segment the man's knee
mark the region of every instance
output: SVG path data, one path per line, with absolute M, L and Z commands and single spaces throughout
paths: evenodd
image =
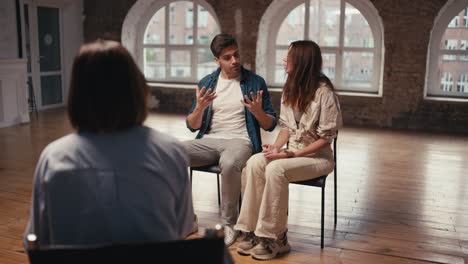
M 194 142 L 193 141 L 195 140 L 188 140 L 186 141 L 182 141 L 180 142 L 181 144 L 184 148 L 186 152 L 186 153 L 190 154 L 192 147 L 192 146 Z
M 221 170 L 224 171 L 230 171 L 241 172 L 244 166 L 245 165 L 243 161 L 237 159 L 231 158 L 221 158 L 219 162 Z

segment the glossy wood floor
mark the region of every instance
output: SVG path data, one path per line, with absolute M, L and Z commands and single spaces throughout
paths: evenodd
M 338 141 L 338 223 L 335 230 L 333 223 L 333 177 L 328 178 L 326 194 L 325 248 L 320 250 L 320 190 L 316 188 L 290 185 L 289 237 L 292 248 L 291 253 L 276 259 L 271 263 L 444 263 L 468 263 L 468 137 L 434 134 L 355 128 L 343 128 Z M 34 167 L 40 153 L 45 145 L 71 131 L 64 110 L 43 111 L 29 124 L 0 129 L 0 263 L 27 263 L 27 258 L 21 244 L 21 240 L 28 216 Z M 215 174 L 195 173 L 193 187 L 194 206 L 199 217 L 201 235 L 204 227 L 212 226 L 220 220 L 217 202 Z M 147 121 L 148 125 L 183 140 L 191 139 L 195 136 L 186 129 L 183 115 L 152 114 Z M 234 246 L 230 248 L 236 263 L 260 263 L 250 258 L 238 255 Z M 262 134 L 265 142 L 272 142 L 276 132 Z

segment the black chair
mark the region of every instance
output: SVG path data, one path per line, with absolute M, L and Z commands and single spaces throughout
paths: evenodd
M 325 190 L 326 180 L 329 175 L 324 175 L 319 177 L 312 179 L 302 181 L 292 182 L 290 183 L 295 184 L 317 187 L 321 187 L 321 244 L 321 248 L 324 248 L 324 220 L 325 198 Z M 335 162 L 334 171 L 334 223 L 336 228 L 337 222 L 337 161 L 336 163 L 337 157 L 337 145 L 336 147 L 337 138 L 335 138 L 333 142 L 334 164 Z
M 221 172 L 219 165 L 218 163 L 210 165 L 197 167 L 190 167 L 190 181 L 192 182 L 193 171 L 199 171 L 204 172 L 213 173 L 217 175 L 216 180 L 217 178 L 217 185 L 218 203 L 219 207 L 221 202 L 220 193 L 220 183 L 219 176 Z
M 218 163 L 214 164 L 213 164 L 205 166 L 194 167 L 190 167 L 190 180 L 192 183 L 193 171 L 198 171 L 212 173 L 216 174 L 217 184 L 217 189 L 218 203 L 219 207 L 221 204 L 220 185 L 220 176 L 221 170 Z M 239 212 L 241 207 L 242 199 L 241 195 L 240 194 L 239 201 Z
M 27 235 L 27 242 L 29 247 L 27 251 L 29 259 L 31 264 L 38 264 L 42 263 L 53 264 L 71 264 L 94 263 L 202 263 L 216 264 L 230 262 L 231 257 L 224 243 L 222 230 L 219 226 L 218 230 L 209 229 L 204 237 L 184 240 L 179 240 L 160 242 L 132 243 L 122 244 L 110 244 L 87 246 L 69 246 L 61 245 L 39 247 L 37 243 L 37 237 L 33 234 Z

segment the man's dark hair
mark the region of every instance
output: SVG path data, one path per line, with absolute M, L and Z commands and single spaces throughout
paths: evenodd
M 117 131 L 140 125 L 144 122 L 147 116 L 147 98 L 149 91 L 145 78 L 129 53 L 122 45 L 114 41 L 99 40 L 88 44 L 83 45 L 74 60 L 73 64 L 68 102 L 68 114 L 72 126 L 79 131 L 87 131 L 99 133 Z
M 210 48 L 213 54 L 216 58 L 219 58 L 219 56 L 224 48 L 226 48 L 230 46 L 238 46 L 237 42 L 234 36 L 229 34 L 223 33 L 216 35 L 213 39 L 211 43 Z

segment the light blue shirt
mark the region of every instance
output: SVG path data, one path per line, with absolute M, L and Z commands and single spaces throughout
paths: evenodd
M 25 234 L 33 233 L 37 235 L 39 245 L 78 245 L 123 242 L 163 241 L 183 238 L 191 232 L 194 218 L 191 188 L 187 170 L 188 160 L 185 151 L 176 139 L 147 127 L 136 127 L 124 131 L 104 134 L 98 134 L 83 132 L 72 133 L 49 144 L 42 152 L 35 171 L 31 215 Z

